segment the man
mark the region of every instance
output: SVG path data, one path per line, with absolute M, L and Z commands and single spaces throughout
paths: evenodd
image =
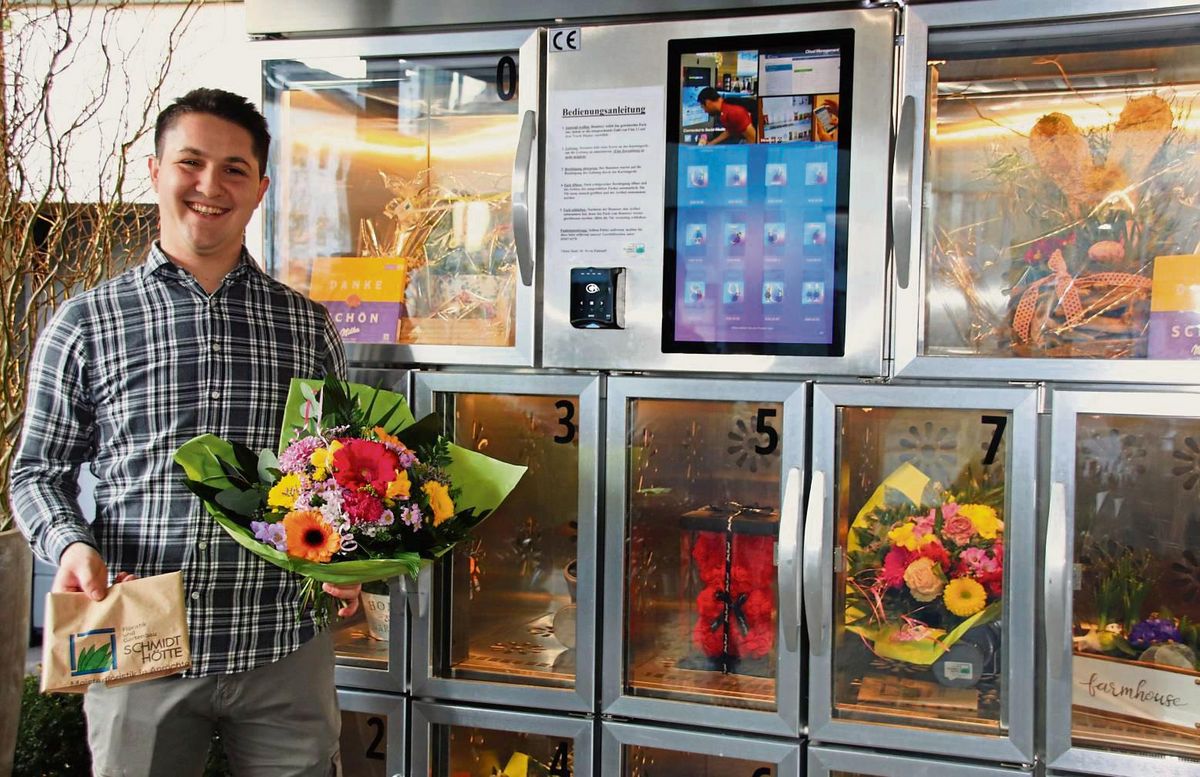
M 53 591 L 82 591 L 97 601 L 104 598 L 110 581 L 183 570 L 193 665 L 184 675 L 111 688 L 94 685 L 84 697 L 96 775 L 200 775 L 214 727 L 219 730 L 232 766 L 239 775 L 329 775 L 337 763 L 339 727 L 330 636 L 316 631 L 309 612 L 301 613 L 297 578 L 244 551 L 226 535 L 182 484 L 171 455 L 184 441 L 207 432 L 257 448 L 275 448 L 290 378 L 345 374 L 343 346 L 325 310 L 260 271 L 243 245 L 244 229 L 270 183 L 264 175 L 270 138 L 264 117 L 245 99 L 226 92 L 198 88 L 167 108 L 158 116 L 149 175 L 158 199 L 160 234 L 145 263 L 68 301 L 43 332 L 33 357 L 24 432 L 12 471 L 12 507 L 37 555 L 58 566 Z M 78 469 L 86 461 L 96 477 L 96 522 L 86 525 L 76 503 Z M 338 614 L 354 614 L 360 587 L 324 585 L 327 592 L 348 602 Z
M 745 108 L 725 100 L 714 87 L 706 87 L 698 93 L 698 101 L 703 109 L 710 115 L 717 117 L 723 129 L 710 143 L 719 144 L 727 141 L 753 143 L 757 143 L 757 134 L 750 114 Z M 700 145 L 708 143 L 706 136 L 702 136 Z

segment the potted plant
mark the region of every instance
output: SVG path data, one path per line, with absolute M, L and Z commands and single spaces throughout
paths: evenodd
M 5 612 L 7 627 L 0 631 L 0 775 L 12 770 L 29 634 L 32 560 L 26 540 L 15 528 L 9 509 L 9 471 L 23 423 L 29 360 L 41 328 L 64 300 L 138 261 L 155 229 L 156 209 L 137 203 L 146 186 L 128 174 L 132 148 L 148 140 L 170 61 L 199 4 L 192 2 L 158 9 L 143 5 L 134 11 L 121 2 L 82 7 L 64 0 L 37 3 L 0 0 L 0 24 L 4 37 L 0 60 L 5 86 L 0 96 L 0 273 L 0 419 L 0 612 Z M 136 13 L 143 24 L 155 13 L 166 13 L 176 20 L 157 60 L 167 63 L 147 76 L 142 97 L 128 88 L 128 74 L 134 72 L 131 44 L 122 45 L 114 14 Z M 156 55 L 139 43 L 138 56 Z M 101 121 L 101 114 L 117 113 L 117 120 Z M 88 162 L 80 158 L 80 149 L 87 149 Z

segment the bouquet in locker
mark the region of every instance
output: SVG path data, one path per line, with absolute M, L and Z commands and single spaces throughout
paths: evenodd
M 500 505 L 526 470 L 452 444 L 440 434 L 441 420 L 434 414 L 416 423 L 402 395 L 330 378 L 323 382 L 292 380 L 278 452 L 251 450 L 243 445 L 205 434 L 188 441 L 176 452 L 175 461 L 183 468 L 186 486 L 201 499 L 210 514 L 234 540 L 260 558 L 304 577 L 304 598 L 313 604 L 317 622 L 327 622 L 336 607 L 319 583 L 359 584 L 416 574 L 422 566 L 443 555 Z
M 920 665 L 931 665 L 970 630 L 997 620 L 1001 616 L 1004 585 L 1004 556 L 1003 485 L 989 485 L 986 476 L 976 477 L 968 471 L 956 487 L 944 488 L 908 462 L 889 475 L 860 510 L 852 524 L 847 539 L 848 561 L 845 621 L 846 630 L 859 635 L 877 656 Z

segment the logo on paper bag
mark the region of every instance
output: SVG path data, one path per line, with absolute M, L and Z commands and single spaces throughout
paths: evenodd
M 116 651 L 116 639 L 115 628 L 105 628 L 70 635 L 70 660 L 72 677 L 106 672 L 117 668 Z

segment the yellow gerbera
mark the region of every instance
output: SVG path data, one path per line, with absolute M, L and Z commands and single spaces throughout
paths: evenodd
M 390 499 L 408 499 L 410 495 L 411 482 L 408 475 L 407 471 L 397 471 L 396 478 L 387 484 L 386 497 Z
M 301 491 L 302 483 L 300 476 L 295 473 L 290 473 L 283 476 L 270 490 L 268 494 L 268 506 L 281 508 L 290 510 L 293 506 Z
M 959 617 L 968 617 L 982 610 L 986 604 L 986 592 L 982 585 L 974 579 L 967 577 L 952 579 L 944 590 L 943 597 L 944 604 L 950 612 Z
M 282 520 L 286 531 L 287 555 L 320 563 L 328 562 L 340 548 L 340 537 L 324 519 L 320 512 L 315 510 L 289 512 Z
M 439 482 L 435 481 L 427 481 L 422 488 L 428 499 L 434 514 L 433 525 L 437 526 L 454 515 L 455 510 L 453 502 L 449 495 L 447 487 Z
M 1003 523 L 999 518 L 995 509 L 987 505 L 975 504 L 966 504 L 958 506 L 958 513 L 965 516 L 971 520 L 980 536 L 986 539 L 994 539 L 1003 529 Z
M 931 532 L 920 537 L 915 536 L 914 532 L 916 528 L 914 522 L 907 522 L 888 531 L 888 539 L 894 544 L 907 550 L 914 551 L 925 545 L 932 543 L 938 538 Z

